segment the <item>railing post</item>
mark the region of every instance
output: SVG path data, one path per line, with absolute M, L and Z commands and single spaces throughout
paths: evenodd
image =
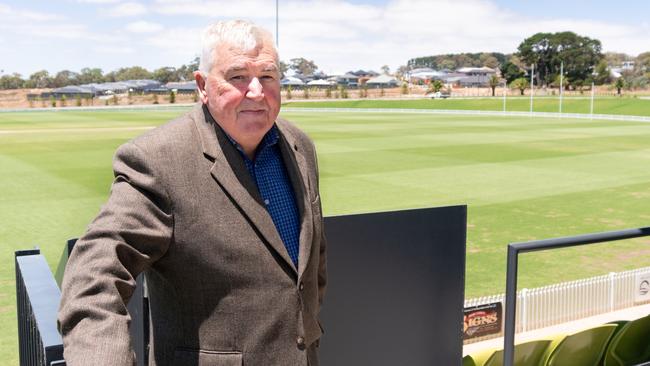
M 615 279 L 616 273 L 614 272 L 610 272 L 608 276 L 609 276 L 609 288 L 610 294 L 609 299 L 610 311 L 614 311 L 615 301 Z
M 525 288 L 521 290 L 521 303 L 520 307 L 521 311 L 521 328 L 522 326 L 521 332 L 525 332 L 527 330 L 528 316 L 527 308 L 528 300 L 528 295 L 529 289 Z

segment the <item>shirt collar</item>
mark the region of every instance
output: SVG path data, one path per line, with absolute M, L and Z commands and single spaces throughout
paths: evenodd
M 278 142 L 279 138 L 279 132 L 276 124 L 274 123 L 270 130 L 266 133 L 256 149 L 255 156 L 256 156 L 263 150 L 274 145 Z M 248 159 L 243 149 L 240 144 L 236 141 L 224 130 L 225 134 L 229 140 L 242 155 L 246 159 Z

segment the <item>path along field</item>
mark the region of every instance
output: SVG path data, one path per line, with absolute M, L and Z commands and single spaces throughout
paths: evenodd
M 321 190 L 325 214 L 330 215 L 458 204 L 467 204 L 469 208 L 466 297 L 500 293 L 504 290 L 506 244 L 510 242 L 650 225 L 650 123 L 514 117 L 490 117 L 371 113 L 291 113 L 282 114 L 303 128 L 316 141 L 321 167 Z M 17 364 L 13 251 L 39 246 L 54 270 L 66 239 L 80 235 L 106 199 L 112 178 L 110 166 L 113 152 L 121 143 L 180 114 L 183 109 L 173 111 L 124 111 L 0 113 L 0 325 L 0 364 Z M 520 269 L 520 287 L 531 287 L 650 265 L 650 241 L 646 239 L 524 255 Z

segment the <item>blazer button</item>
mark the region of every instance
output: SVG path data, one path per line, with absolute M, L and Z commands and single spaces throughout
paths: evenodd
M 304 289 L 304 284 L 302 281 L 299 285 L 299 291 L 303 291 Z
M 305 340 L 302 336 L 298 336 L 296 341 L 297 345 L 300 350 L 304 350 L 305 348 Z

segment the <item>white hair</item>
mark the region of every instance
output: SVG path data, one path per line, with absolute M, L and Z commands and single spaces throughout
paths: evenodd
M 199 66 L 199 71 L 205 75 L 209 73 L 215 63 L 215 49 L 222 44 L 228 44 L 236 47 L 244 51 L 248 51 L 254 49 L 264 42 L 272 47 L 276 55 L 276 63 L 277 61 L 277 50 L 272 40 L 272 35 L 266 30 L 249 21 L 241 20 L 231 20 L 229 21 L 219 21 L 205 28 L 202 34 L 201 49 L 201 56 Z

